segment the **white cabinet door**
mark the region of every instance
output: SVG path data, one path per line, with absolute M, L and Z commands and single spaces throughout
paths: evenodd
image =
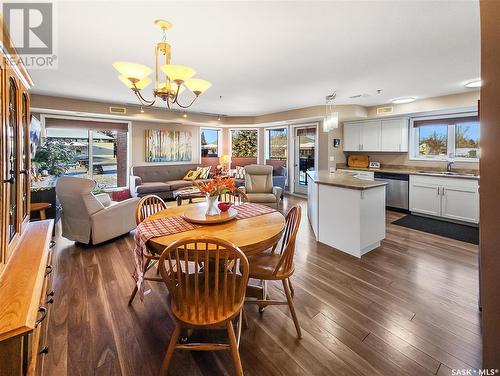
M 373 121 L 363 122 L 359 123 L 360 128 L 361 151 L 381 151 L 381 121 L 377 120 L 378 121 Z
M 442 216 L 450 219 L 467 222 L 475 223 L 479 223 L 479 196 L 478 189 L 476 184 L 465 184 L 461 186 L 453 185 L 446 185 L 441 188 L 442 202 Z
M 361 127 L 356 123 L 344 123 L 344 146 L 343 151 L 359 151 L 361 142 L 360 141 L 360 131 Z
M 382 120 L 381 129 L 381 151 L 394 152 L 408 152 L 408 118 L 399 118 L 397 119 L 392 119 Z
M 411 179 L 414 177 L 410 175 L 410 194 L 409 201 L 410 211 L 428 215 L 441 216 L 441 204 L 440 187 L 439 185 L 424 181 L 420 179 Z

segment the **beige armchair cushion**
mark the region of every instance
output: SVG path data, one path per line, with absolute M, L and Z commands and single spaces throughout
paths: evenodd
M 281 187 L 273 187 L 273 181 L 272 177 L 273 167 L 268 165 L 249 165 L 245 167 L 245 190 L 250 202 L 263 203 L 274 203 L 279 204 L 282 191 Z
M 92 190 L 96 183 L 90 179 L 65 176 L 58 178 L 55 191 L 63 207 L 62 217 L 62 235 L 68 239 L 87 244 L 92 243 L 97 244 L 128 232 L 136 227 L 135 220 L 135 208 L 139 198 L 133 198 L 117 203 L 112 202 L 107 194 L 93 195 Z

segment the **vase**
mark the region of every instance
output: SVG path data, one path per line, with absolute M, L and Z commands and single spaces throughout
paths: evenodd
M 209 216 L 213 216 L 221 214 L 218 208 L 218 195 L 214 196 L 210 196 L 209 194 L 206 194 L 207 204 L 207 208 L 206 215 Z

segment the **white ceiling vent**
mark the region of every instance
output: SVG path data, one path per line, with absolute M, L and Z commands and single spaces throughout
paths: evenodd
M 355 94 L 357 95 L 353 95 L 349 97 L 349 99 L 353 99 L 364 98 L 371 96 L 368 94 Z

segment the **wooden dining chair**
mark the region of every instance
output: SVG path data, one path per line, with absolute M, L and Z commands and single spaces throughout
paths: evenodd
M 262 295 L 262 299 L 253 300 L 247 299 L 246 303 L 258 304 L 259 308 L 259 312 L 263 312 L 265 307 L 269 305 L 288 305 L 290 310 L 297 333 L 298 338 L 302 338 L 301 330 L 295 310 L 293 302 L 294 291 L 291 283 L 290 278 L 294 272 L 294 258 L 296 238 L 300 223 L 301 217 L 301 208 L 298 204 L 290 209 L 286 215 L 286 221 L 280 246 L 276 246 L 269 251 L 256 254 L 248 257 L 250 268 L 249 277 L 263 281 Z M 286 297 L 286 301 L 276 300 L 269 300 L 267 294 L 266 281 L 281 279 Z
M 153 195 L 147 195 L 142 198 L 138 203 L 136 209 L 136 224 L 138 225 L 146 218 L 160 211 L 167 209 L 167 205 L 159 196 Z
M 136 209 L 136 224 L 139 225 L 146 218 L 160 211 L 167 209 L 167 205 L 159 196 L 153 195 L 147 195 L 142 198 L 138 203 Z M 144 253 L 146 259 L 145 270 L 146 272 L 156 265 L 159 259 L 159 255 L 154 254 L 150 252 Z M 128 305 L 131 305 L 133 301 L 138 290 L 137 286 L 135 286 L 128 301 Z M 157 282 L 163 282 L 162 278 L 158 277 L 147 277 L 145 274 L 144 279 L 145 280 Z
M 249 202 L 248 196 L 241 190 L 241 189 L 237 188 L 233 191 L 224 193 L 219 196 L 219 201 L 222 202 L 230 202 L 235 205 L 238 205 L 244 203 Z
M 245 254 L 238 248 L 230 243 L 216 238 L 205 237 L 203 238 L 181 239 L 173 243 L 163 251 L 159 261 L 159 271 L 169 291 L 170 304 L 176 323 L 162 366 L 161 374 L 167 374 L 174 350 L 200 350 L 204 351 L 221 350 L 230 350 L 237 376 L 243 374 L 238 348 L 241 332 L 242 311 L 249 274 L 249 265 Z M 229 343 L 179 343 L 180 332 L 195 328 L 212 329 L 226 329 L 228 333 Z M 237 334 L 235 335 L 232 321 L 238 316 Z

